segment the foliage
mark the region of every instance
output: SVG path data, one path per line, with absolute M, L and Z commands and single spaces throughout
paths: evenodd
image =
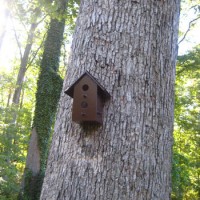
M 24 178 L 25 176 L 24 183 L 24 189 L 25 193 L 19 193 L 18 199 L 20 200 L 24 199 L 25 200 L 35 199 L 33 200 L 39 199 L 40 195 L 40 192 L 44 176 L 44 171 L 37 174 L 38 175 L 33 175 L 31 171 L 27 169 L 26 169 L 24 173 Z M 29 196 L 27 195 L 28 193 L 29 195 Z
M 7 108 L 1 108 L 0 114 L 1 118 L 0 137 L 0 153 L 1 151 L 0 161 L 1 165 L 0 170 L 0 194 L 1 198 L 10 199 L 15 199 L 20 188 L 20 184 L 21 178 L 23 171 L 26 155 L 27 144 L 29 139 L 29 135 L 31 124 L 32 113 L 30 112 L 30 108 L 23 107 L 25 108 L 16 111 L 12 106 Z M 17 124 L 12 124 L 8 123 L 12 118 L 13 112 L 17 113 L 18 117 L 16 123 Z
M 200 199 L 200 137 L 199 133 L 200 127 L 200 65 L 200 47 L 198 46 L 192 51 L 187 54 L 178 57 L 177 70 L 176 88 L 175 115 L 175 129 L 174 134 L 175 142 L 174 147 L 173 170 L 172 178 L 173 180 L 173 192 L 172 197 L 177 200 L 184 199 Z
M 41 170 L 45 170 L 47 154 L 48 153 L 47 148 L 50 136 L 51 130 L 52 125 L 54 120 L 55 114 L 57 108 L 56 104 L 57 105 L 62 87 L 62 80 L 59 75 L 52 71 L 48 71 L 41 73 L 40 78 L 38 84 L 38 90 L 36 96 L 36 100 L 37 98 L 35 113 L 34 122 L 33 126 L 35 127 L 39 137 L 39 146 L 41 153 L 41 165 L 43 169 Z

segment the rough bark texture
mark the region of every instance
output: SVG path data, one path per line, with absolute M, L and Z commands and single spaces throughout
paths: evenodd
M 63 91 L 69 87 L 77 77 L 87 70 L 109 91 L 112 96 L 111 100 L 104 106 L 104 120 L 102 128 L 84 130 L 80 125 L 73 123 L 71 119 L 72 99 L 63 93 L 61 97 L 54 134 L 40 200 L 111 200 L 140 200 L 145 199 L 150 200 L 170 200 L 171 184 L 171 161 L 174 95 L 175 63 L 177 52 L 177 38 L 180 0 L 159 0 L 139 0 L 134 1 L 116 0 L 82 0 L 73 42 L 71 61 L 65 81 Z

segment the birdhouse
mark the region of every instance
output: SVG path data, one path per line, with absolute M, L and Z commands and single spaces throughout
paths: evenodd
M 103 110 L 104 102 L 110 98 L 110 94 L 106 91 L 106 89 L 101 86 L 97 81 L 90 73 L 86 71 L 86 72 L 79 77 L 65 92 L 68 95 L 73 98 L 72 119 L 72 121 L 76 122 L 81 124 L 89 122 L 95 123 L 102 124 L 103 116 Z

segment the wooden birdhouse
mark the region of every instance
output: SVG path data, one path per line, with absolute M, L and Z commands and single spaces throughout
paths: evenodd
M 73 121 L 81 124 L 84 123 L 90 122 L 95 123 L 102 124 L 103 116 L 103 110 L 104 102 L 110 98 L 110 94 L 106 91 L 106 89 L 101 86 L 97 81 L 90 73 L 86 71 L 86 72 L 79 77 L 65 92 L 68 95 L 73 98 L 72 120 Z

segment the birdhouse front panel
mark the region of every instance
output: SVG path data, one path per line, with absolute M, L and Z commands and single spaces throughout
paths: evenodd
M 73 98 L 72 119 L 73 121 L 81 124 L 89 122 L 90 123 L 97 123 L 102 124 L 103 120 L 103 110 L 104 102 L 110 98 L 110 94 L 101 85 L 88 71 L 85 72 L 64 92 L 68 95 Z
M 72 120 L 78 123 L 87 122 L 92 121 L 90 122 L 95 122 L 97 119 L 97 84 L 88 76 L 83 76 L 74 87 L 74 94 L 73 99 L 74 97 L 73 105 Z

